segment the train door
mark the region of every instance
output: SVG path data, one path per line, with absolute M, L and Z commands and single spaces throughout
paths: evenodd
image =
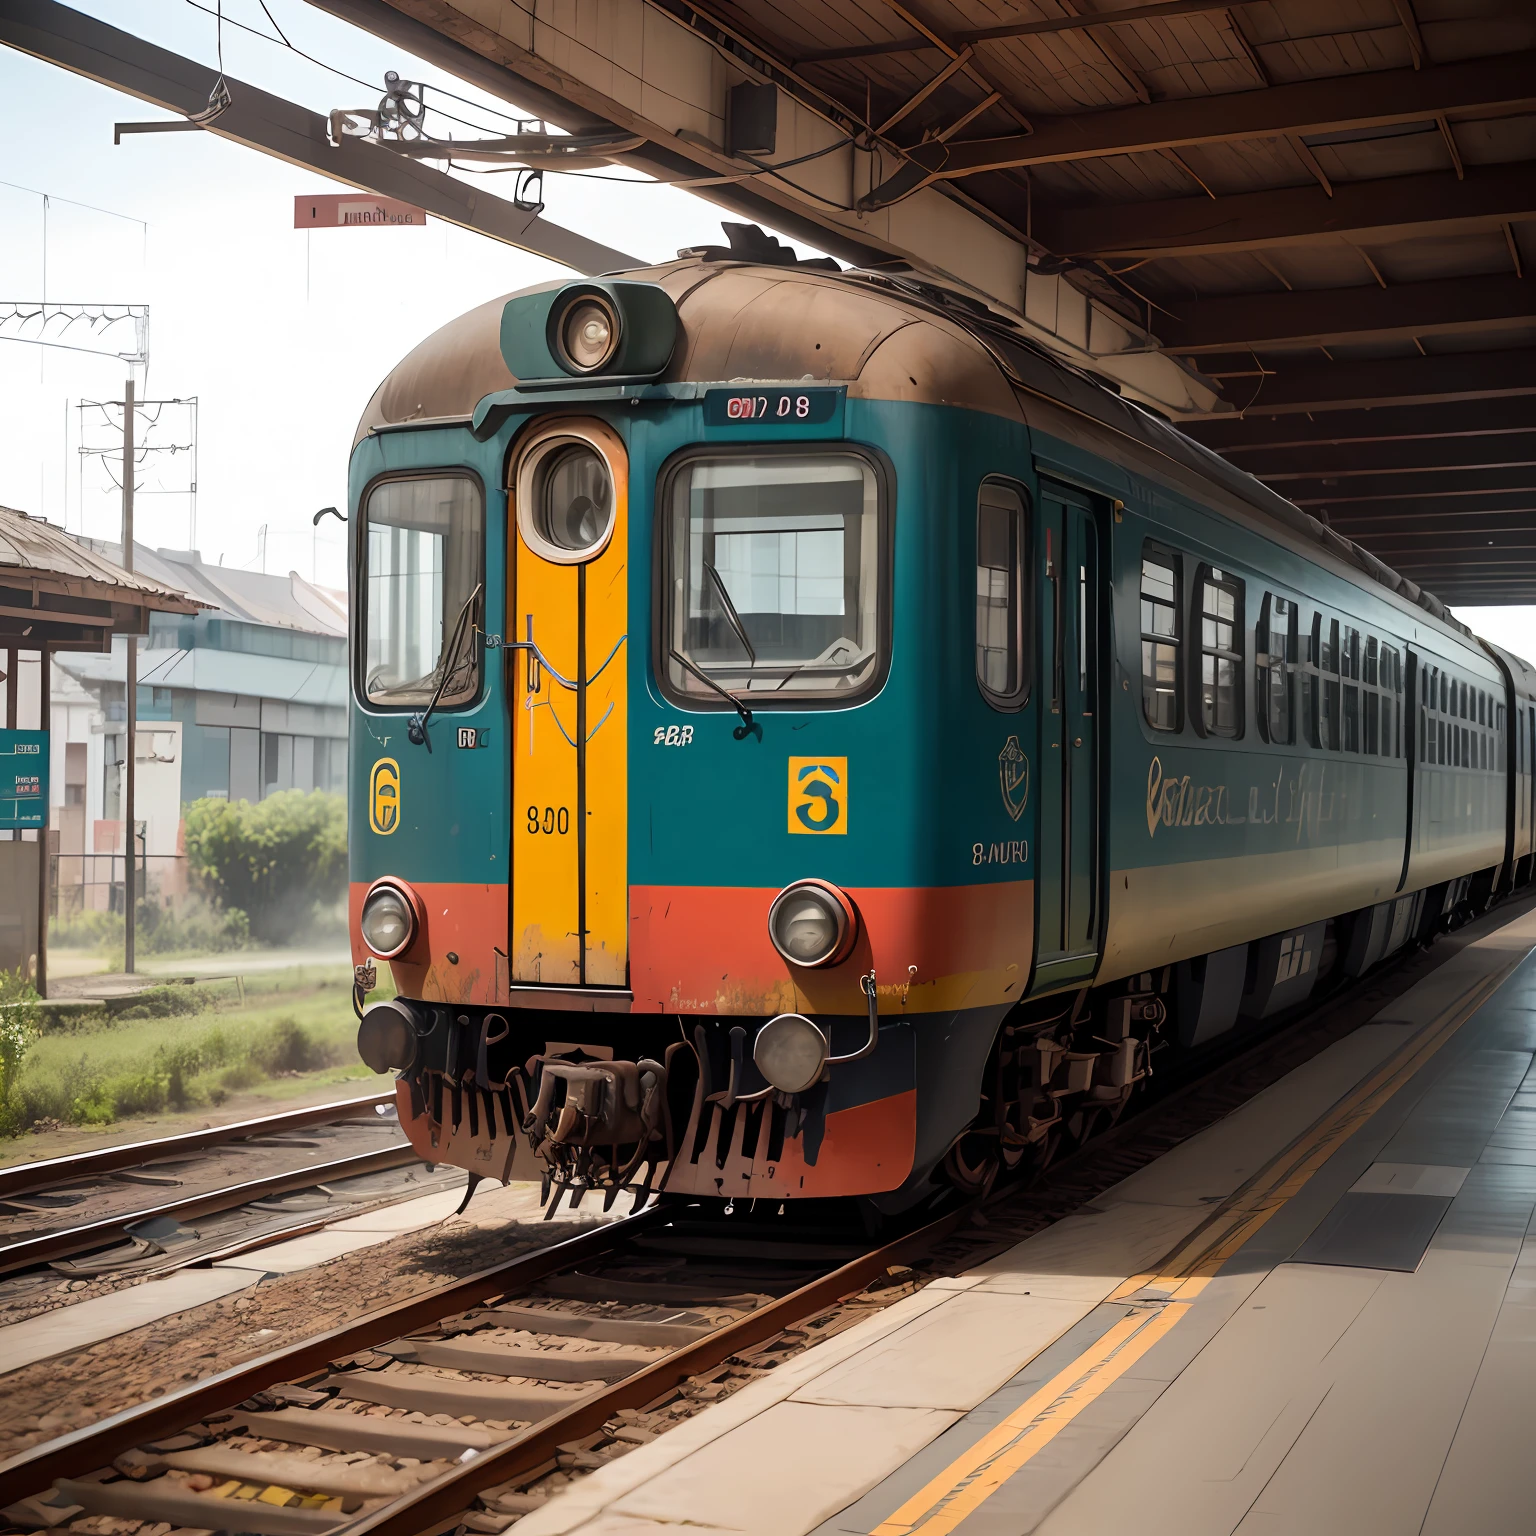
M 1102 717 L 1100 523 L 1088 494 L 1043 480 L 1036 545 L 1042 556 L 1038 566 L 1042 695 L 1039 750 L 1042 783 L 1037 861 L 1037 944 L 1033 992 L 1089 980 L 1096 970 L 1103 926 L 1100 825 L 1100 753 L 1107 745 Z
M 519 658 L 507 671 L 513 692 L 511 898 L 509 955 L 513 984 L 621 988 L 627 983 L 627 721 L 626 656 L 628 554 L 627 459 L 619 437 L 599 422 L 553 422 L 539 429 L 519 450 L 511 475 L 507 641 Z

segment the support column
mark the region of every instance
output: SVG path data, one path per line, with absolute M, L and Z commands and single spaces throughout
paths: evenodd
M 51 811 L 53 788 L 53 746 L 50 734 L 46 736 L 45 780 L 48 790 L 43 809 L 43 823 L 39 830 L 38 926 L 34 986 L 41 997 L 47 997 L 47 949 L 51 880 L 50 841 Z M 45 643 L 40 649 L 39 731 L 51 733 L 51 655 L 49 647 Z

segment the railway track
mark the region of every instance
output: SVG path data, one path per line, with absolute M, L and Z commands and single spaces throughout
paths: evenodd
M 156 1528 L 248 1531 L 260 1536 L 413 1536 L 452 1529 L 498 1533 L 573 1480 L 631 1450 L 798 1353 L 939 1276 L 970 1268 L 1066 1215 L 1214 1121 L 1356 1027 L 1470 938 L 1514 914 L 1501 911 L 1424 955 L 1354 986 L 1291 1026 L 1232 1054 L 1069 1156 L 1032 1188 L 1013 1187 L 944 1211 L 880 1241 L 831 1225 L 808 1226 L 792 1209 L 707 1218 L 697 1206 L 669 1202 L 506 1262 L 23 1452 L 0 1467 L 0 1504 L 15 1529 L 128 1530 L 91 1524 L 102 1517 Z
M 136 1272 L 151 1268 L 164 1239 L 175 1233 L 184 1258 L 202 1250 L 187 1247 L 184 1222 L 252 1206 L 250 1226 L 267 1238 L 353 1212 L 362 1204 L 377 1203 L 377 1193 L 335 1186 L 420 1163 L 394 1120 L 392 1093 L 310 1107 L 174 1136 L 0 1169 L 0 1277 L 111 1248 L 119 1251 L 97 1263 L 76 1267 L 72 1273 Z M 299 1219 L 284 1221 L 284 1195 L 319 1190 L 316 1199 L 295 1202 Z M 402 1185 L 401 1193 L 425 1192 Z
M 198 1152 L 259 1136 L 271 1136 L 377 1112 L 395 1103 L 393 1090 L 369 1096 L 317 1105 L 154 1139 L 118 1145 L 0 1168 L 0 1199 L 32 1193 L 72 1179 L 121 1173 L 181 1154 Z

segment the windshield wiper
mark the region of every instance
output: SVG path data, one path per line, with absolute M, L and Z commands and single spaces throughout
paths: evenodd
M 408 721 L 407 736 L 413 744 L 426 746 L 428 751 L 432 751 L 427 731 L 427 727 L 449 681 L 460 669 L 460 663 L 451 663 L 450 659 L 457 656 L 465 624 L 484 584 L 477 583 L 461 610 L 455 625 L 449 648 L 445 653 L 440 680 L 425 711 L 413 714 Z
M 733 730 L 734 739 L 741 740 L 755 730 L 753 712 L 736 694 L 726 689 L 674 647 L 670 651 L 671 657 L 703 683 L 729 702 L 741 717 L 742 724 Z
M 711 579 L 720 597 L 728 620 L 747 653 L 751 663 L 755 665 L 757 660 L 756 653 L 737 610 L 715 566 L 706 560 L 703 567 Z

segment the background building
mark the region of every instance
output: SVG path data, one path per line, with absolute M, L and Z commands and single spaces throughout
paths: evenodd
M 139 641 L 137 716 L 137 853 L 148 869 L 151 890 L 171 899 L 185 889 L 181 817 L 185 804 L 202 796 L 257 801 L 285 789 L 346 791 L 347 596 L 290 574 L 277 576 L 207 564 L 196 551 L 153 550 L 135 543 L 134 570 L 211 605 L 197 615 L 153 614 L 148 636 Z M 54 658 L 52 797 L 58 840 L 58 913 L 120 905 L 124 871 L 121 784 L 126 718 L 124 691 L 126 640 L 117 639 L 110 654 L 65 654 Z M 119 559 L 120 545 L 96 540 L 78 541 L 110 560 Z

